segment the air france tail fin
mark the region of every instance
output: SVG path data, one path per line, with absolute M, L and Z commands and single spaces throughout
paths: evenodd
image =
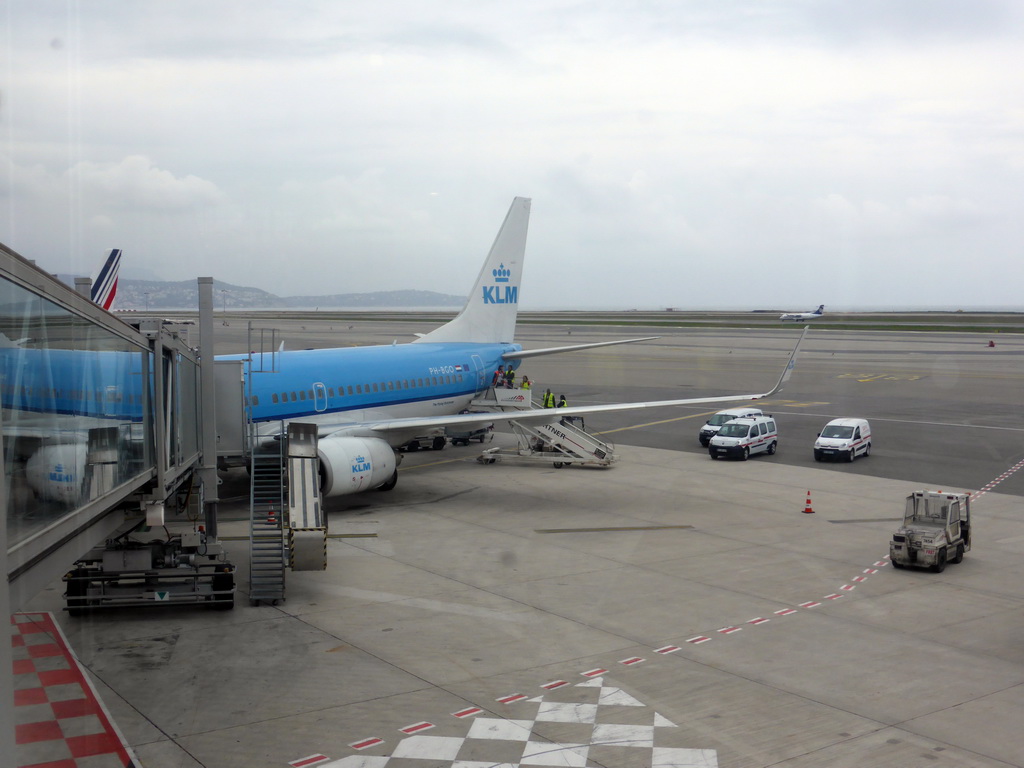
M 118 283 L 118 276 L 122 249 L 112 249 L 99 271 L 94 277 L 90 297 L 92 301 L 106 310 L 110 309 L 116 295 Z
M 477 343 L 510 342 L 514 339 L 521 279 L 531 202 L 529 198 L 515 197 L 464 307 L 458 315 L 446 324 L 420 337 L 413 342 L 472 342 Z

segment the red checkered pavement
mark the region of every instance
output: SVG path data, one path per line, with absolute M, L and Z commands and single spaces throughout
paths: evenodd
M 16 765 L 20 768 L 98 768 L 109 766 L 136 768 L 137 760 L 121 736 L 67 643 L 51 612 L 12 614 L 11 619 L 11 634 L 13 661 L 15 732 L 17 751 Z

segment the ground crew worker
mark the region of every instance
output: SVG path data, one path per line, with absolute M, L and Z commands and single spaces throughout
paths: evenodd
M 585 428 L 582 417 L 570 416 L 561 417 L 561 423 L 573 425 L 579 424 L 581 428 Z M 556 407 L 561 408 L 569 406 L 564 395 L 561 395 Z
M 505 388 L 514 388 L 515 370 L 510 366 L 506 369 L 505 380 Z
M 555 402 L 554 395 L 548 387 L 545 392 L 542 399 L 542 408 L 555 408 Z
M 521 389 L 527 390 L 531 389 L 531 382 L 528 377 L 524 374 L 522 378 L 521 385 Z
M 503 382 L 505 377 L 504 368 L 502 365 L 499 365 L 494 374 L 492 378 L 492 387 L 496 388 L 499 384 Z

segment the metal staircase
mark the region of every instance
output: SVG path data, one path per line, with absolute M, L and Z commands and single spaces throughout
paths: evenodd
M 557 468 L 571 464 L 599 466 L 608 466 L 617 459 L 612 445 L 587 432 L 582 425 L 582 420 L 558 417 L 558 409 L 537 409 L 533 407 L 529 391 L 492 388 L 483 399 L 475 401 L 472 406 L 488 410 L 530 410 L 542 413 L 551 419 L 509 422 L 518 442 L 518 449 L 494 448 L 483 451 L 478 460 L 482 463 L 492 463 L 503 458 L 517 458 L 532 461 L 551 462 Z
M 521 450 L 524 446 L 528 449 L 528 455 L 537 456 L 546 461 L 552 461 L 556 468 L 568 464 L 585 464 L 601 466 L 609 466 L 616 458 L 612 445 L 601 440 L 566 419 L 558 422 L 540 424 L 512 423 L 513 431 L 518 437 Z
M 284 534 L 287 522 L 284 518 L 287 510 L 284 500 L 282 441 L 274 441 L 271 445 L 254 449 L 251 456 L 250 560 L 250 600 L 253 605 L 266 600 L 275 604 L 285 598 L 285 571 L 287 560 Z

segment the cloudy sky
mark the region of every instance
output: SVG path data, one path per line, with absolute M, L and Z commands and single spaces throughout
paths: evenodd
M 286 295 L 420 288 L 461 295 L 468 290 L 514 195 L 534 198 L 521 304 L 526 308 L 779 308 L 1024 307 L 1020 260 L 1024 235 L 1024 4 L 1016 0 L 520 0 L 516 3 L 469 0 L 347 2 L 324 0 L 7 0 L 0 12 L 4 66 L 0 110 L 0 241 L 52 272 L 89 274 L 111 246 L 125 249 L 124 275 L 183 281 L 205 275 Z

